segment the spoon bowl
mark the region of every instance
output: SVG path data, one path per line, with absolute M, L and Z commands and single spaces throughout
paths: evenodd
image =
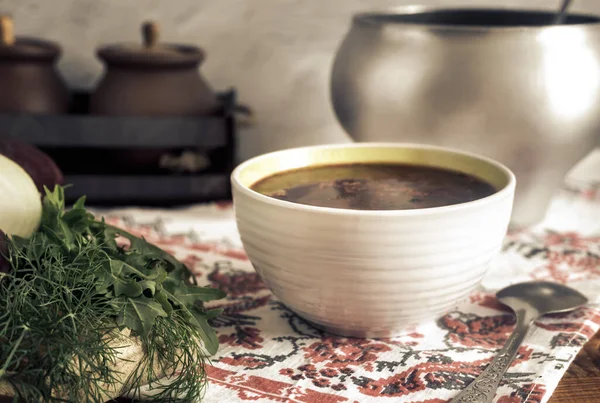
M 557 283 L 542 281 L 535 282 L 528 282 L 511 285 L 499 291 L 496 295 L 499 301 L 512 309 L 516 312 L 520 309 L 534 310 L 538 316 L 554 313 L 568 312 L 589 302 L 586 297 L 576 290 Z

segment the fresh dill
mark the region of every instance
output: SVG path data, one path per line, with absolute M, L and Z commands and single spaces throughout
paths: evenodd
M 13 393 L 20 402 L 102 402 L 124 395 L 141 397 L 140 386 L 147 384 L 150 391 L 143 400 L 159 402 L 193 401 L 202 397 L 206 381 L 204 361 L 218 349 L 218 340 L 208 321 L 219 314 L 220 310 L 207 310 L 202 303 L 224 297 L 224 293 L 215 289 L 197 286 L 190 271 L 180 262 L 159 248 L 140 238 L 98 220 L 85 209 L 83 197 L 68 212 L 65 208 L 63 187 L 57 187 L 52 191 L 46 190 L 41 226 L 29 239 L 18 238 L 6 239 L 5 268 L 0 274 L 0 361 L 0 394 Z M 130 245 L 124 248 L 116 242 L 119 236 L 126 238 Z M 159 383 L 155 381 L 166 376 L 169 382 Z

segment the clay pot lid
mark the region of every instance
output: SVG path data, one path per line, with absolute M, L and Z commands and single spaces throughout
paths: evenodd
M 56 43 L 50 41 L 37 38 L 23 37 L 19 37 L 15 38 L 12 18 L 5 15 L 0 15 L 0 59 L 23 60 L 52 61 L 60 55 L 61 49 Z
M 151 21 L 142 24 L 142 44 L 115 44 L 103 46 L 97 50 L 97 56 L 109 64 L 148 66 L 181 66 L 179 67 L 199 65 L 203 60 L 205 55 L 203 50 L 193 45 L 171 44 L 158 44 L 159 32 L 157 23 Z

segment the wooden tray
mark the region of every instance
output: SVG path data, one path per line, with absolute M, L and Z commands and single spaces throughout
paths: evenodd
M 57 163 L 65 175 L 66 183 L 74 186 L 67 191 L 68 201 L 72 201 L 85 193 L 90 204 L 115 205 L 133 204 L 140 205 L 168 205 L 193 203 L 227 199 L 231 198 L 229 178 L 235 162 L 235 113 L 241 109 L 237 106 L 235 89 L 219 94 L 223 102 L 223 109 L 216 116 L 172 118 L 94 116 L 86 113 L 90 94 L 83 92 L 74 93 L 70 114 L 64 115 L 0 115 L 0 135 L 10 136 L 37 146 L 50 155 Z M 204 171 L 192 173 L 179 173 L 155 166 L 150 167 L 132 164 L 120 165 L 115 155 L 120 156 L 121 162 L 136 158 L 141 154 L 153 150 L 179 152 L 183 150 L 194 150 L 205 155 L 211 163 Z

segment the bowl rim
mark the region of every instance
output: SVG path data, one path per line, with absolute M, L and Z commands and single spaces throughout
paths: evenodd
M 446 23 L 398 22 L 399 23 L 378 21 L 379 17 L 406 16 L 428 13 L 445 12 L 481 12 L 523 14 L 540 14 L 549 15 L 556 14 L 556 10 L 551 8 L 517 8 L 506 6 L 463 6 L 459 5 L 447 6 L 426 5 L 417 3 L 389 7 L 367 9 L 354 13 L 351 20 L 353 24 L 374 27 L 405 27 L 452 30 L 465 32 L 512 31 L 523 32 L 550 29 L 596 28 L 600 27 L 600 15 L 588 12 L 569 10 L 568 16 L 579 18 L 585 18 L 594 19 L 594 22 L 580 22 L 567 24 L 517 25 L 490 25 L 480 24 L 466 25 Z
M 363 142 L 361 143 L 348 143 L 315 145 L 289 148 L 258 155 L 243 162 L 234 169 L 230 177 L 232 188 L 249 197 L 273 206 L 314 213 L 323 213 L 329 215 L 383 217 L 403 217 L 450 213 L 489 204 L 513 194 L 516 186 L 516 178 L 513 172 L 503 164 L 493 159 L 478 154 L 447 147 L 437 146 L 415 143 L 377 142 Z M 262 194 L 242 184 L 239 178 L 241 172 L 247 167 L 253 164 L 260 163 L 261 160 L 295 151 L 344 148 L 390 148 L 388 147 L 440 151 L 460 155 L 478 160 L 487 164 L 504 173 L 508 180 L 505 186 L 491 195 L 468 202 L 450 205 L 417 209 L 393 210 L 366 210 L 346 209 L 308 205 L 276 199 Z

